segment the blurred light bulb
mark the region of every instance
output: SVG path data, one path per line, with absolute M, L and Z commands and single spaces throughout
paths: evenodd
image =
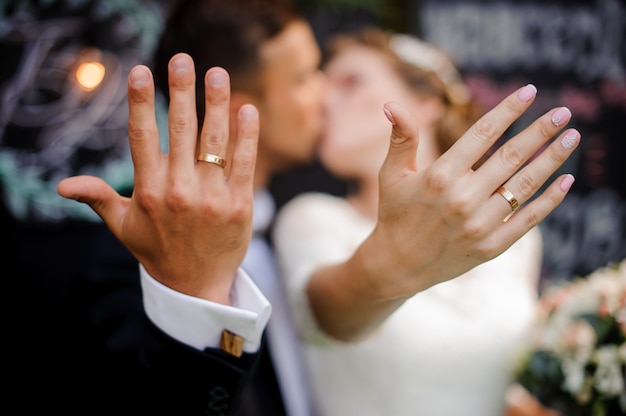
M 105 66 L 98 62 L 86 62 L 81 64 L 76 71 L 76 78 L 80 86 L 84 89 L 88 91 L 92 90 L 98 87 L 102 81 L 104 77 L 105 73 Z

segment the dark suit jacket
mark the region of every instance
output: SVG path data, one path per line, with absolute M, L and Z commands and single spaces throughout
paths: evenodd
M 148 414 L 189 415 L 280 415 L 282 410 L 280 395 L 274 381 L 266 382 L 266 375 L 256 369 L 267 367 L 268 363 L 257 365 L 264 354 L 249 354 L 236 358 L 218 349 L 195 350 L 167 336 L 150 322 L 143 309 L 137 262 L 103 224 L 77 223 L 49 226 L 20 224 L 3 215 L 1 225 L 4 247 L 0 252 L 5 303 L 4 326 L 6 380 L 9 386 L 7 397 L 20 414 L 109 415 L 141 415 Z

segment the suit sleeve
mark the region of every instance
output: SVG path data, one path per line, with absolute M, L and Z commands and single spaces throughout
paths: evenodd
M 236 357 L 216 348 L 196 349 L 180 342 L 165 333 L 146 317 L 139 358 L 140 367 L 138 390 L 139 394 L 126 403 L 133 403 L 135 414 L 225 415 L 235 415 L 242 404 L 240 396 L 256 368 L 260 353 L 245 353 L 240 357 Z
M 139 358 L 142 374 L 142 384 L 149 392 L 145 402 L 152 406 L 155 412 L 161 412 L 165 409 L 176 414 L 223 415 L 235 413 L 241 403 L 239 396 L 258 362 L 261 337 L 271 312 L 269 303 L 245 272 L 239 270 L 231 293 L 232 307 L 218 304 L 183 294 L 162 285 L 154 279 L 140 265 L 141 283 L 145 316 L 145 324 Z M 220 336 L 224 328 L 244 338 L 242 357 L 236 357 L 218 348 Z M 156 402 L 150 396 L 159 398 Z
M 42 414 L 56 411 L 65 415 L 135 414 L 232 415 L 241 400 L 238 396 L 256 367 L 259 354 L 253 347 L 238 358 L 231 356 L 212 345 L 197 347 L 173 336 L 150 319 L 143 304 L 144 294 L 137 261 L 103 224 L 69 223 L 50 227 L 23 225 L 5 221 L 2 227 L 7 244 L 0 254 L 5 271 L 4 292 L 13 305 L 5 316 L 5 356 L 11 363 L 6 372 L 7 378 L 12 380 L 5 399 L 29 414 Z M 250 313 L 245 290 L 235 292 L 236 304 L 246 313 Z M 181 315 L 168 324 L 179 327 L 188 321 Z M 201 326 L 191 330 L 206 334 L 207 329 Z M 261 333 L 265 327 L 261 318 L 257 330 Z M 237 329 L 236 323 L 225 327 Z

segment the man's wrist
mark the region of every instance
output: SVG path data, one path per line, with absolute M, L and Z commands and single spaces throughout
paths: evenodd
M 149 319 L 165 333 L 181 342 L 200 350 L 220 347 L 224 329 L 243 339 L 241 350 L 248 352 L 256 352 L 260 345 L 261 336 L 267 324 L 272 310 L 269 302 L 243 270 L 238 270 L 231 292 L 232 307 L 181 293 L 163 285 L 149 275 L 141 264 L 140 271 L 145 311 Z

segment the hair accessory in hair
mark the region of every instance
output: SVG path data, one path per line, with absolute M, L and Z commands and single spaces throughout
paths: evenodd
M 425 70 L 434 72 L 445 85 L 448 99 L 452 102 L 458 104 L 465 104 L 470 100 L 471 94 L 464 82 L 452 59 L 442 51 L 433 45 L 419 39 L 417 37 L 405 34 L 393 34 L 390 39 L 390 46 L 394 53 L 403 61 Z

